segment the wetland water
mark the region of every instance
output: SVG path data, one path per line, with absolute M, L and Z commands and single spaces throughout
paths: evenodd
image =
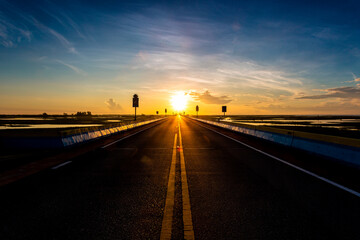
M 87 127 L 102 126 L 102 124 L 7 124 L 3 126 L 0 126 L 0 130 L 17 129 L 40 129 L 59 128 L 66 128 L 83 127 Z
M 57 129 L 80 128 L 97 127 L 106 126 L 123 123 L 129 123 L 133 122 L 134 117 L 131 115 L 104 115 L 82 116 L 68 116 L 50 115 L 46 117 L 35 115 L 28 116 L 24 115 L 15 116 L 13 115 L 0 115 L 0 131 L 4 133 L 4 130 L 22 130 L 41 129 L 41 130 L 48 129 Z M 143 121 L 155 118 L 151 115 L 146 116 L 138 116 L 138 121 Z
M 219 121 L 228 122 L 239 123 L 258 126 L 291 126 L 314 127 L 325 127 L 343 129 L 350 130 L 354 131 L 359 130 L 360 119 L 316 119 L 298 120 L 290 119 L 292 120 L 280 119 L 257 120 L 239 120 L 228 117 Z

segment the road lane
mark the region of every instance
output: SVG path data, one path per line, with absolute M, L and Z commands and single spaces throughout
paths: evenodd
M 172 117 L 159 125 L 110 145 L 105 148 L 100 148 L 76 158 L 72 159 L 70 163 L 0 188 L 0 239 L 161 239 L 161 231 L 164 226 L 168 230 L 164 236 L 169 240 L 171 230 L 171 239 L 334 239 L 356 239 L 360 236 L 356 224 L 360 214 L 358 198 L 337 189 L 299 171 L 196 124 L 189 119 Z M 165 206 L 168 200 L 171 207 Z M 176 119 L 180 119 L 180 127 Z
M 177 130 L 175 119 L 171 119 L 155 127 L 119 142 L 105 149 L 98 150 L 74 159 L 73 163 L 54 170 L 50 170 L 7 186 L 0 189 L 0 239 L 158 239 L 160 235 L 168 178 L 173 149 L 173 139 Z
M 160 238 L 160 240 L 164 240 L 171 239 L 172 233 L 172 227 L 175 199 L 175 177 L 176 171 L 175 173 L 176 164 L 177 138 L 177 134 L 175 133 L 173 148 L 172 158 L 171 163 L 169 177 L 167 191 L 165 203 L 164 212 L 161 231 Z
M 297 170 L 275 161 L 268 157 L 198 125 L 187 119 L 183 119 L 181 123 L 185 161 L 186 162 L 195 236 L 199 239 L 328 239 L 336 237 L 343 239 L 353 239 L 360 236 L 356 224 L 359 215 L 359 199 L 349 194 L 303 174 Z M 335 199 L 328 199 L 328 197 L 335 197 Z M 324 195 L 320 200 L 319 195 Z
M 188 185 L 184 155 L 181 130 L 180 122 L 180 120 L 178 124 L 179 132 L 179 145 L 180 163 L 181 175 L 182 195 L 183 219 L 184 235 L 184 239 L 189 240 L 193 240 L 194 238 L 194 233 L 192 219 L 191 208 L 189 192 Z
M 287 161 L 277 157 L 271 154 L 256 148 L 239 140 L 227 135 L 220 132 L 203 124 L 195 123 L 207 129 L 232 140 L 253 150 L 269 157 L 275 160 L 285 164 L 302 172 L 311 176 L 327 183 L 334 186 L 335 187 L 354 195 L 354 196 L 359 197 L 360 197 L 360 192 L 354 190 L 338 183 L 319 175 L 315 173 L 300 167 Z
M 77 157 L 100 147 L 106 147 L 136 134 L 162 123 L 163 119 L 159 121 L 145 125 L 102 138 L 90 141 L 85 144 L 81 144 L 57 151 L 43 150 L 44 151 L 36 150 L 25 158 L 15 158 L 6 162 L 1 161 L 0 168 L 0 187 L 22 179 L 23 178 L 36 174 L 44 170 L 61 164 L 70 159 Z

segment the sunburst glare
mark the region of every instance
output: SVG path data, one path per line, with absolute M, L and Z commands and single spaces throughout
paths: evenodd
M 187 106 L 188 96 L 185 92 L 180 91 L 178 92 L 177 92 L 172 96 L 170 101 L 172 106 L 173 107 L 175 111 L 181 111 L 185 110 L 186 106 Z

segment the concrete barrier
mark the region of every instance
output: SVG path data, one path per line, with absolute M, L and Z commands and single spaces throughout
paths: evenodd
M 264 127 L 244 126 L 244 123 L 240 126 L 233 125 L 190 117 L 191 119 L 224 128 L 270 141 L 287 146 L 292 147 L 335 159 L 359 167 L 360 165 L 360 140 L 340 137 L 330 136 L 319 134 L 306 133 L 288 130 L 279 129 L 275 129 Z

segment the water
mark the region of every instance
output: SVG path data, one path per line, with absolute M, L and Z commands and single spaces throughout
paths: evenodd
M 10 124 L 12 125 L 8 124 L 4 126 L 0 126 L 0 130 L 17 129 L 40 129 L 59 128 L 66 128 L 83 127 L 87 127 L 104 126 L 100 124 Z
M 355 131 L 360 130 L 355 126 L 348 125 L 349 123 L 360 124 L 360 119 L 307 119 L 301 120 L 303 119 L 298 119 L 294 120 L 294 119 L 289 120 L 276 118 L 277 119 L 255 120 L 239 120 L 228 117 L 221 120 L 221 121 L 245 124 L 257 126 L 282 126 L 286 127 L 288 126 L 313 127 L 322 126 L 330 128 L 345 129 Z M 341 124 L 346 123 L 346 126 Z
M 54 118 L 43 118 L 39 117 L 29 118 L 24 118 L 18 117 L 20 118 L 0 118 L 0 120 L 8 120 L 12 121 L 16 120 L 14 121 L 20 120 L 18 121 L 23 120 L 21 121 L 25 120 L 36 121 L 42 120 L 40 121 L 45 120 L 54 120 Z
M 107 122 L 114 122 L 115 123 L 122 122 L 122 120 L 104 120 Z

